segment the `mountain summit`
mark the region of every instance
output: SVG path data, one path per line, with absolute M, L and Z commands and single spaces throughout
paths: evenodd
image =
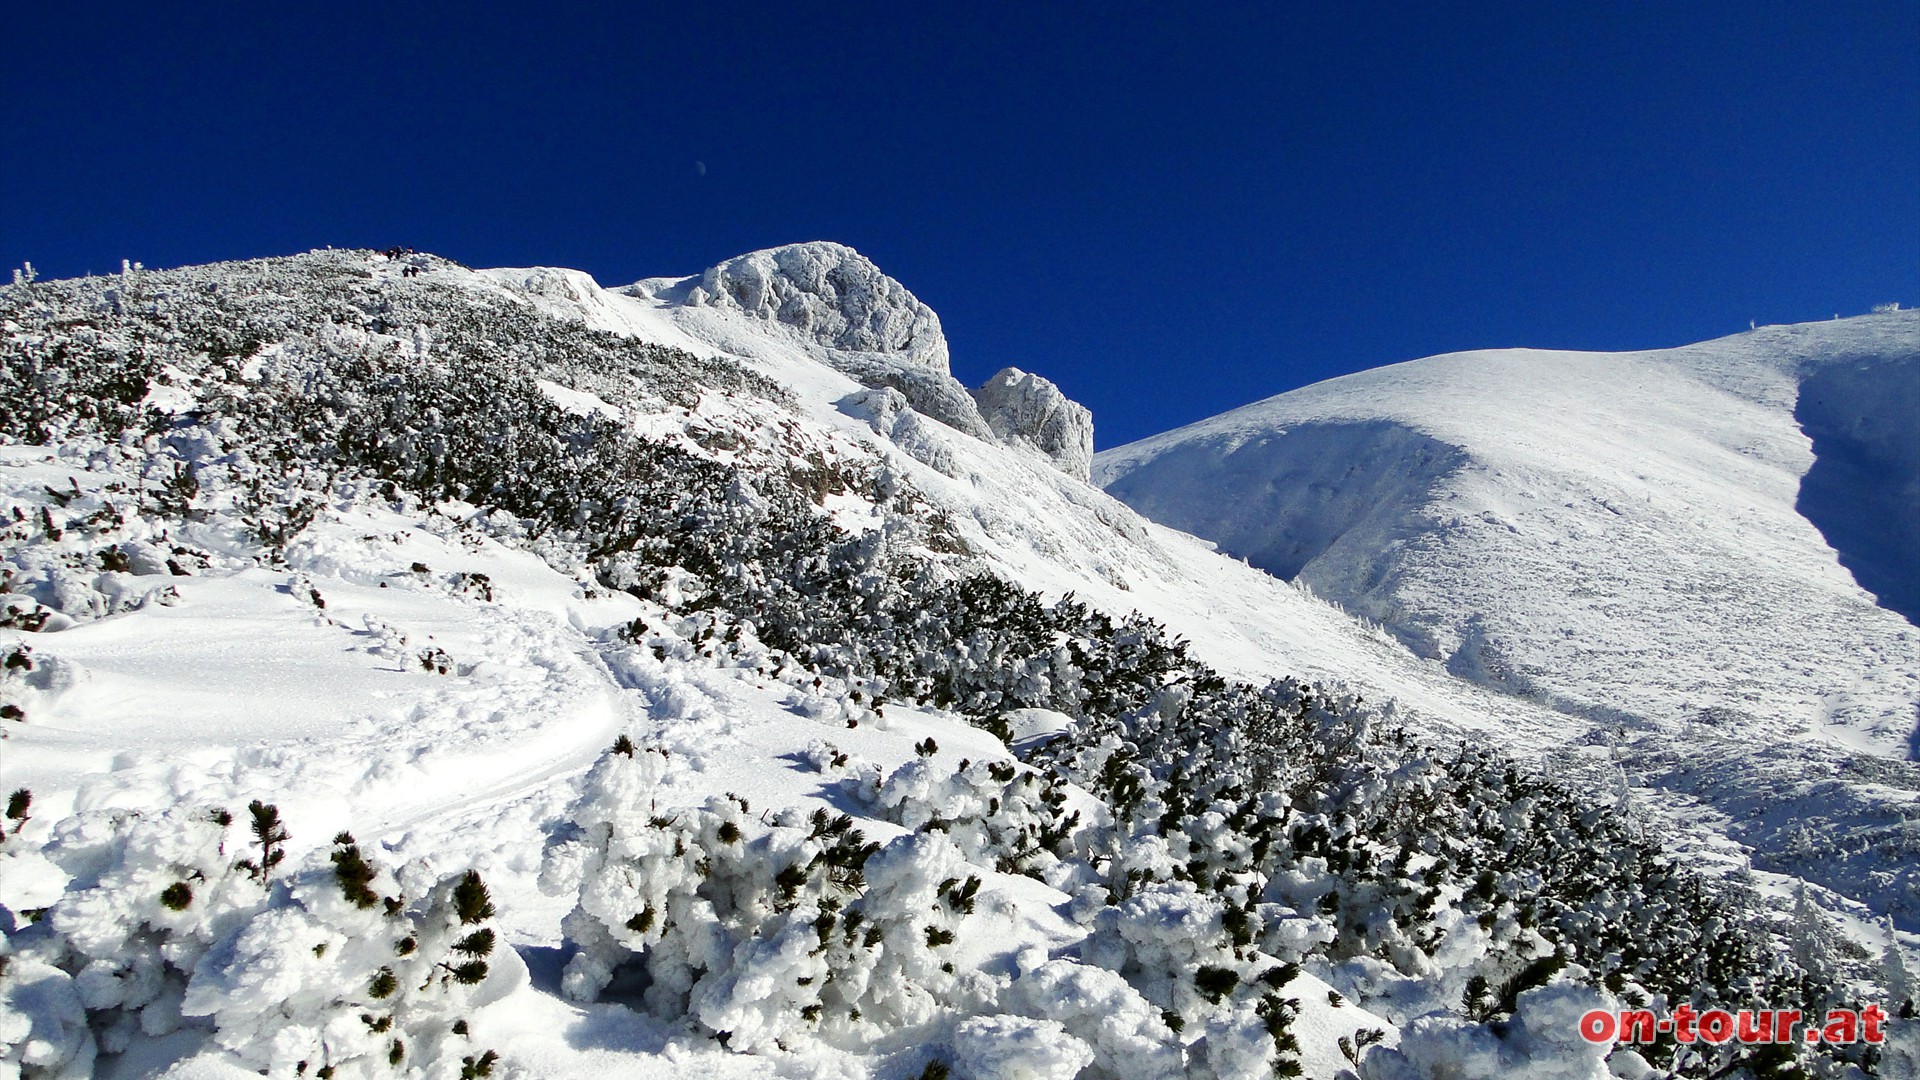
M 681 303 L 736 312 L 790 329 L 797 337 L 839 352 L 878 354 L 946 375 L 950 371 L 948 346 L 936 314 L 897 281 L 883 273 L 872 261 L 844 244 L 815 241 L 750 252 L 715 265 L 696 277 L 678 283 Z

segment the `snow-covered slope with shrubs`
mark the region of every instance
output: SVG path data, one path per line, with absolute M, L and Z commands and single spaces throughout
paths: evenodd
M 1573 785 L 1541 775 L 1562 715 L 1463 681 L 1323 602 L 1135 514 L 1074 477 L 1085 417 L 1051 385 L 1016 372 L 977 393 L 952 380 L 933 313 L 849 248 L 814 243 L 738 257 L 702 275 L 606 290 L 571 270 L 470 270 L 427 255 L 342 252 L 0 289 L 0 787 L 19 791 L 0 822 L 0 1075 L 82 1077 L 872 1076 L 882 1078 L 1394 1076 L 1442 1067 L 1603 1078 L 1606 1052 L 1569 1039 L 1564 1020 L 1589 1005 L 1751 995 L 1804 1005 L 1875 977 L 1807 908 L 1790 917 L 1743 875 L 1713 885 L 1659 847 L 1606 755 L 1580 755 Z M 1751 1054 L 1738 1046 L 1679 1063 L 1702 1077 Z
M 1768 865 L 1814 876 L 1913 918 L 1920 908 L 1911 874 L 1918 854 L 1905 825 L 1920 808 L 1920 609 L 1920 533 L 1914 516 L 1920 495 L 1920 312 L 1886 312 L 1834 322 L 1772 327 L 1686 348 L 1620 355 L 1509 350 L 1438 356 L 1331 380 L 1099 455 L 1096 480 L 1133 507 L 1381 623 L 1399 640 L 1462 677 L 1566 714 L 1566 736 L 1624 742 L 1644 783 L 1694 794 L 1720 807 Z

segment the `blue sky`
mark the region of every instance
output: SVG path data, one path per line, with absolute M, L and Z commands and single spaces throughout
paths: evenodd
M 836 239 L 863 250 L 941 313 L 961 377 L 975 383 L 1007 363 L 1044 373 L 1093 408 L 1103 448 L 1336 374 L 1453 349 L 1507 345 L 1615 349 L 1679 344 L 1763 324 L 1857 313 L 1888 300 L 1920 305 L 1920 8 L 1910 1 L 1759 3 L 1099 5 L 714 4 L 536 5 L 246 5 L 31 4 L 10 13 L 0 34 L 0 263 L 62 276 L 116 268 L 123 257 L 165 266 L 337 246 L 415 245 L 475 265 L 569 265 L 609 283 L 696 270 L 740 251 L 803 239 Z

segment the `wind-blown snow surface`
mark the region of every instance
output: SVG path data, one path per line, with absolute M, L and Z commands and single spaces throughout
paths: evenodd
M 1757 848 L 1759 865 L 1799 872 L 1910 920 L 1920 916 L 1913 832 L 1920 806 L 1920 554 L 1920 313 L 1892 312 L 1824 323 L 1771 327 L 1681 349 L 1619 354 L 1503 350 L 1442 355 L 1331 380 L 1097 455 L 1095 481 L 1152 519 L 1193 533 L 1382 625 L 1414 651 L 1466 679 L 1563 714 L 1563 739 L 1622 742 L 1640 782 L 1712 803 L 1735 836 Z

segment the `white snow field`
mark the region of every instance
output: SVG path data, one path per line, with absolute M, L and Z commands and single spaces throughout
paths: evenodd
M 1617 354 L 1503 350 L 1440 355 L 1329 380 L 1097 455 L 1095 481 L 1149 518 L 1218 542 L 1221 549 L 1378 623 L 1413 652 L 1464 679 L 1560 713 L 1564 743 L 1605 742 L 1633 777 L 1672 806 L 1704 802 L 1764 868 L 1800 874 L 1911 921 L 1920 915 L 1920 845 L 1920 433 L 1920 312 L 1896 311 L 1826 322 L 1770 327 L 1684 348 Z
M 383 323 L 380 289 L 433 288 L 502 325 L 501 363 L 519 356 L 501 309 L 716 359 L 684 394 L 651 394 L 622 371 L 580 366 L 537 382 L 551 404 L 705 460 L 790 479 L 846 532 L 1112 614 L 1157 618 L 1229 679 L 1301 678 L 1359 697 L 1439 748 L 1488 744 L 1568 780 L 1689 852 L 1723 861 L 1806 874 L 1878 951 L 1877 913 L 1913 928 L 1915 776 L 1907 762 L 1920 668 L 1912 626 L 1913 366 L 1920 320 L 1905 315 L 1765 332 L 1661 355 L 1467 354 L 1330 383 L 1096 459 L 1095 475 L 1147 515 L 1083 481 L 1092 430 L 1053 384 L 1010 368 L 976 392 L 951 379 L 937 316 L 851 249 L 817 242 L 743 255 L 696 276 L 606 290 L 577 270 L 471 270 L 428 256 L 325 251 L 285 262 L 371 289 L 265 348 L 250 338 L 155 380 L 143 402 L 181 418 L 176 434 L 48 438 L 0 447 L 3 702 L 0 790 L 31 789 L 31 814 L 0 845 L 0 915 L 7 916 L 0 1077 L 819 1077 L 1136 1080 L 1265 1075 L 1276 1046 L 1250 998 L 1216 1009 L 1184 983 L 1212 957 L 1258 975 L 1259 952 L 1205 952 L 1238 910 L 1301 956 L 1336 932 L 1308 903 L 1256 903 L 1245 881 L 1154 878 L 1174 862 L 1159 836 L 1110 853 L 1156 884 L 1104 913 L 1085 882 L 1043 854 L 1002 859 L 965 821 L 1048 815 L 1012 753 L 1081 733 L 1059 712 L 1009 713 L 1006 743 L 951 710 L 861 696 L 858 679 L 816 678 L 682 596 L 683 576 L 624 593 L 595 578 L 581 552 L 522 520 L 302 466 L 279 478 L 265 452 L 188 421 L 224 387 L 319 380 L 320 358 L 375 357 L 426 380 L 446 365 L 460 310 L 435 327 Z M 1419 953 L 1263 974 L 1288 1000 L 1301 1075 L 1630 1076 L 1571 1035 L 1570 1018 L 1607 999 L 1571 981 L 1517 980 L 1553 950 L 1510 906 L 1450 922 Z M 143 303 L 164 314 L 274 279 L 257 263 L 114 282 L 101 320 Z M 760 873 L 847 858 L 850 827 L 873 845 L 860 902 Z M 1510 976 L 1511 1038 L 1456 1015 Z M 248 822 L 250 801 L 275 805 L 288 836 L 278 872 Z M 1063 784 L 1046 805 L 1099 825 L 1108 808 L 1086 788 Z M 817 977 L 862 1006 L 836 1018 L 801 1007 Z M 1396 873 L 1438 881 L 1445 859 L 1405 848 Z M 1196 501 L 1144 494 L 1184 486 L 1240 513 L 1199 521 Z M 673 997 L 708 1033 L 643 1008 Z M 1464 909 L 1466 889 L 1441 883 L 1423 903 Z M 1174 716 L 1192 689 L 1168 684 L 1152 708 Z M 650 983 L 622 973 L 639 948 L 655 957 Z M 491 890 L 488 910 L 460 890 L 471 868 Z M 1232 849 L 1226 804 L 1199 817 Z M 360 850 L 372 864 L 362 905 L 352 891 Z M 1786 835 L 1797 818 L 1850 837 Z M 1331 902 L 1309 873 L 1282 885 Z M 69 952 L 34 936 L 40 909 Z M 1142 996 L 1155 963 L 1177 976 Z M 1388 935 L 1359 915 L 1341 933 Z

